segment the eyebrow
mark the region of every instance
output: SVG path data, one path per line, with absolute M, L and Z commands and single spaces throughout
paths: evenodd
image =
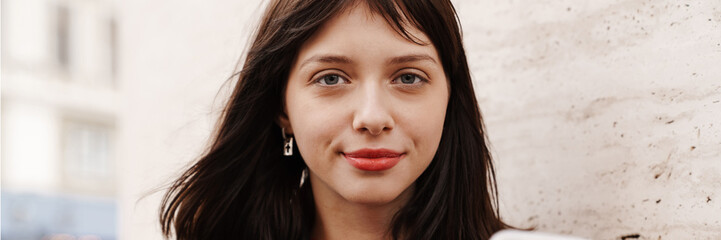
M 318 55 L 309 58 L 304 61 L 303 62 L 300 66 L 300 68 L 304 68 L 302 67 L 307 64 L 313 62 L 328 63 L 332 63 L 349 64 L 354 62 L 349 58 L 344 56 L 338 55 Z
M 405 55 L 392 58 L 387 61 L 388 66 L 389 65 L 394 65 L 404 63 L 412 62 L 425 61 L 429 61 L 433 63 L 437 62 L 430 56 L 426 54 L 412 54 L 410 55 Z
M 347 64 L 352 64 L 353 60 L 348 57 L 340 55 L 334 55 L 331 54 L 327 55 L 319 55 L 311 57 L 303 61 L 299 68 L 303 68 L 303 66 L 312 62 L 328 63 Z M 394 65 L 411 62 L 425 61 L 429 61 L 433 63 L 437 62 L 430 56 L 426 54 L 409 54 L 395 57 L 388 59 L 386 63 L 388 65 Z

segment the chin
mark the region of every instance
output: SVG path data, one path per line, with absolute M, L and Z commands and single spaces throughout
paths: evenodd
M 390 203 L 394 201 L 393 200 L 397 199 L 398 195 L 386 195 L 374 194 L 372 195 L 357 195 L 346 197 L 346 200 L 357 204 L 370 205 L 385 205 Z
M 386 183 L 384 186 L 380 187 L 374 184 L 367 186 L 356 186 L 351 189 L 345 189 L 345 191 L 341 192 L 341 196 L 347 200 L 347 201 L 359 204 L 372 205 L 385 205 L 400 199 L 402 195 L 406 195 L 411 192 L 401 186 L 394 186 Z

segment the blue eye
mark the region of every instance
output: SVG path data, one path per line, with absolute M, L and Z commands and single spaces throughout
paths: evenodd
M 423 79 L 418 76 L 414 74 L 404 74 L 399 77 L 395 80 L 400 80 L 401 83 L 406 84 L 415 84 L 423 81 Z
M 321 84 L 322 85 L 328 85 L 328 86 L 332 85 L 336 85 L 339 83 L 344 83 L 347 81 L 340 76 L 335 74 L 330 74 L 321 77 L 316 80 L 316 82 Z

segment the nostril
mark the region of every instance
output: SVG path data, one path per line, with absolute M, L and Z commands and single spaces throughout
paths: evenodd
M 376 128 L 372 127 L 368 128 L 370 127 L 362 128 L 372 135 L 376 135 L 376 136 L 381 134 L 385 131 L 387 131 L 391 129 L 389 128 L 384 126 L 382 127 L 378 127 Z
M 367 129 L 370 134 L 373 135 L 378 135 L 382 133 L 383 129 L 376 130 L 372 129 Z

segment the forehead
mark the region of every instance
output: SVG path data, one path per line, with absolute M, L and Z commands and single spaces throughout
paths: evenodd
M 374 54 L 379 55 L 395 54 L 399 52 L 410 52 L 426 54 L 432 56 L 437 62 L 438 58 L 435 47 L 430 42 L 427 36 L 420 30 L 409 24 L 404 25 L 406 31 L 415 39 L 424 44 L 418 44 L 406 38 L 381 15 L 369 9 L 368 4 L 356 3 L 349 6 L 326 22 L 302 45 L 298 56 L 300 61 L 306 55 L 328 53 L 353 55 L 354 53 L 362 55 Z

